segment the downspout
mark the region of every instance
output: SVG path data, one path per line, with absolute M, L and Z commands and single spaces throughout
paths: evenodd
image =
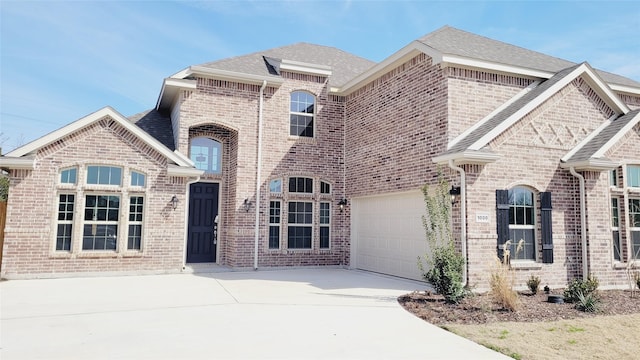
M 257 161 L 256 180 L 256 189 L 255 212 L 255 226 L 254 249 L 254 270 L 258 270 L 259 231 L 260 202 L 261 194 L 261 171 L 262 149 L 262 136 L 263 114 L 263 101 L 264 91 L 268 82 L 264 79 L 260 89 L 259 100 L 258 129 Z
M 586 222 L 586 215 L 585 192 L 585 181 L 584 177 L 580 174 L 576 172 L 574 167 L 570 167 L 570 171 L 573 176 L 579 179 L 580 185 L 580 201 L 581 223 L 581 231 L 582 253 L 583 277 L 586 280 L 588 277 L 587 252 L 587 245 Z
M 459 172 L 460 174 L 460 192 L 461 200 L 460 198 L 461 228 L 461 250 L 463 255 L 465 259 L 465 265 L 463 268 L 463 285 L 466 286 L 468 279 L 468 270 L 467 272 L 468 264 L 467 246 L 466 229 L 466 175 L 464 169 L 460 167 L 455 165 L 453 160 L 449 160 L 448 164 L 450 168 Z

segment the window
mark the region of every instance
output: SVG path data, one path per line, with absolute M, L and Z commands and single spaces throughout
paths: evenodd
M 330 203 L 326 202 L 322 202 L 320 205 L 320 217 L 319 221 L 320 225 L 320 248 L 328 249 L 330 246 Z
M 111 195 L 86 195 L 85 213 L 83 227 L 83 241 L 82 250 L 116 250 L 118 230 L 118 223 L 120 207 L 120 197 Z
M 330 194 L 331 192 L 331 188 L 329 183 L 322 181 L 321 182 L 321 194 Z
M 291 94 L 290 105 L 290 135 L 294 136 L 309 137 L 314 137 L 314 121 L 315 101 L 315 97 L 307 92 L 297 91 Z
M 609 173 L 610 186 L 615 187 L 617 187 L 617 170 L 613 169 L 614 170 L 610 170 Z
M 73 224 L 73 220 L 75 197 L 73 194 L 59 194 L 59 200 L 56 239 L 56 251 L 71 251 L 71 244 Z
M 311 249 L 312 245 L 313 202 L 297 202 L 293 201 L 288 203 L 288 249 Z
M 280 234 L 281 212 L 281 201 L 270 201 L 269 220 L 269 249 L 280 249 Z
M 622 258 L 621 253 L 621 248 L 619 226 L 619 199 L 614 196 L 611 200 L 611 218 L 612 222 L 611 226 L 612 232 L 613 247 L 614 259 L 620 262 Z
M 121 179 L 122 169 L 118 167 L 102 166 L 88 166 L 87 173 L 87 184 L 114 185 L 121 185 Z
M 128 237 L 127 250 L 141 250 L 142 234 L 143 213 L 144 205 L 144 198 L 141 196 L 131 196 L 130 199 L 129 214 Z
M 535 260 L 535 216 L 533 200 L 533 193 L 528 189 L 521 187 L 517 187 L 508 191 L 509 199 L 509 239 L 512 241 L 510 251 L 510 257 L 514 260 Z M 518 245 L 523 239 L 521 249 L 518 249 Z
M 66 169 L 61 171 L 60 176 L 60 183 L 63 184 L 76 184 L 77 173 L 77 169 L 75 168 L 69 168 L 71 169 Z
M 275 179 L 270 181 L 270 192 L 273 193 L 282 193 L 282 179 Z
M 221 166 L 221 153 L 222 147 L 221 143 L 206 137 L 197 137 L 192 139 L 191 138 L 190 155 L 190 159 L 194 162 L 197 169 L 203 170 L 208 174 L 221 174 L 222 171 Z
M 640 259 L 640 199 L 629 199 L 629 224 L 630 228 L 631 242 L 632 258 L 637 260 Z
M 640 165 L 631 165 L 627 166 L 627 185 L 630 187 L 640 187 Z
M 313 193 L 313 178 L 297 177 L 290 177 L 289 180 L 289 193 Z
M 135 186 L 144 187 L 145 185 L 145 175 L 141 173 L 132 170 L 131 175 L 131 180 L 130 184 L 131 186 Z

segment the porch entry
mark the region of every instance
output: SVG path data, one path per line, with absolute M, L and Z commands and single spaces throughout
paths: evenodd
M 215 262 L 216 256 L 218 229 L 219 183 L 195 183 L 190 185 L 189 208 L 188 227 L 187 250 L 187 263 L 192 263 Z

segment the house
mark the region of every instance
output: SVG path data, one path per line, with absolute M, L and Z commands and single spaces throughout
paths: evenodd
M 239 269 L 302 266 L 343 266 L 420 279 L 416 258 L 427 251 L 422 220 L 425 206 L 420 189 L 425 183 L 435 184 L 441 171 L 459 193 L 451 214 L 456 244 L 468 260 L 464 275 L 470 284 L 485 288 L 490 264 L 508 245 L 519 285 L 534 274 L 551 287 L 561 287 L 574 278 L 595 275 L 603 287 L 624 287 L 628 269 L 640 268 L 640 126 L 640 82 L 553 57 L 445 26 L 407 45 L 378 64 L 334 48 L 301 43 L 189 67 L 165 79 L 155 109 L 127 118 L 108 106 L 0 157 L 0 166 L 11 174 L 2 276 L 9 278 L 119 273 L 181 272 L 197 263 L 213 263 Z

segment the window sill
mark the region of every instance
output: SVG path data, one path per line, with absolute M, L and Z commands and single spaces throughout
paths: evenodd
M 77 254 L 77 258 L 116 258 L 118 257 L 118 253 L 114 251 L 106 251 L 102 252 L 90 251 L 85 250 Z
M 627 269 L 629 267 L 629 263 L 618 261 L 614 261 L 613 265 L 613 269 L 619 270 L 623 269 Z M 640 267 L 640 262 L 636 261 L 633 261 L 631 264 L 630 268 L 633 269 L 639 269 Z
M 510 265 L 512 269 L 521 270 L 538 270 L 542 269 L 542 264 L 540 263 L 535 262 L 531 261 L 512 261 Z

